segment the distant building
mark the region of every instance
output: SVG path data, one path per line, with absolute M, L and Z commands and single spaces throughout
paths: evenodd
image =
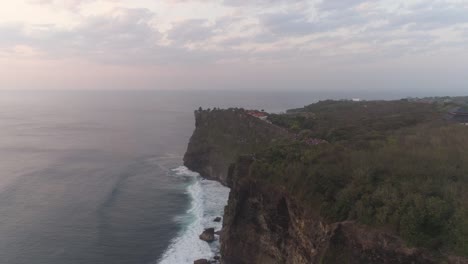
M 449 118 L 453 121 L 463 124 L 468 126 L 468 108 L 464 107 L 460 107 L 460 108 L 453 109 L 453 110 L 449 112 Z
M 266 121 L 268 117 L 268 114 L 267 113 L 255 110 L 249 110 L 251 111 L 247 111 L 247 115 L 248 114 L 252 116 L 260 119 L 264 121 Z
M 362 100 L 359 98 L 352 98 L 352 101 L 355 102 L 359 102 Z

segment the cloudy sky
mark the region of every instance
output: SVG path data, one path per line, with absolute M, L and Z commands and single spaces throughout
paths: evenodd
M 379 1 L 345 0 L 304 1 L 296 0 L 45 0 L 9 0 L 0 2 L 0 89 L 251 89 L 266 90 L 376 90 L 449 91 L 453 93 L 468 93 L 468 0 L 383 0 Z

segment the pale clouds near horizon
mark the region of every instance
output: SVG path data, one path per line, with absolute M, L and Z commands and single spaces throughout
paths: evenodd
M 361 90 L 396 89 L 468 91 L 468 0 L 423 0 L 389 1 L 341 0 L 311 1 L 289 0 L 173 0 L 162 1 L 148 0 L 17 0 L 0 2 L 0 89 L 159 89 L 253 89 L 296 90 L 357 89 Z

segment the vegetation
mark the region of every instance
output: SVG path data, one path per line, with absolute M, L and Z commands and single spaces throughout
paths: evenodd
M 300 200 L 329 221 L 356 220 L 362 223 L 395 231 L 412 246 L 420 246 L 461 255 L 468 256 L 468 192 L 468 131 L 467 127 L 443 122 L 437 105 L 402 100 L 389 102 L 347 102 L 325 101 L 292 111 L 286 114 L 269 116 L 272 122 L 304 135 L 323 138 L 331 143 L 312 146 L 296 142 L 279 144 L 257 155 L 251 169 L 252 176 L 263 181 L 284 186 Z
M 299 132 L 302 130 L 307 130 L 315 137 L 324 139 L 330 142 L 351 141 L 357 143 L 362 141 L 367 142 L 368 140 L 383 139 L 390 132 L 402 128 L 433 120 L 438 113 L 434 105 L 421 103 L 410 102 L 406 100 L 392 101 L 370 101 L 366 102 L 340 101 L 334 101 L 328 100 L 312 104 L 303 108 L 291 110 L 286 114 L 278 115 L 272 114 L 269 118 L 272 123 L 289 129 L 293 132 Z

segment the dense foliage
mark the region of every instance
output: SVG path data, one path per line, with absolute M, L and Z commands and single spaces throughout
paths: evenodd
M 271 120 L 276 124 L 298 131 L 306 129 L 315 136 L 321 136 L 332 143 L 312 146 L 297 142 L 273 146 L 269 150 L 257 155 L 251 169 L 252 175 L 258 179 L 284 186 L 300 200 L 308 204 L 311 209 L 330 221 L 355 220 L 365 224 L 394 231 L 407 241 L 408 245 L 425 247 L 453 253 L 468 256 L 468 143 L 468 127 L 441 121 L 441 116 L 431 105 L 404 101 L 384 102 L 340 102 L 328 101 L 309 106 L 294 113 L 272 116 Z
M 406 100 L 390 101 L 366 101 L 362 102 L 344 101 L 334 101 L 328 100 L 312 104 L 303 108 L 289 111 L 287 114 L 274 114 L 269 117 L 270 121 L 275 124 L 290 129 L 292 132 L 309 131 L 313 137 L 321 138 L 331 142 L 336 142 L 350 140 L 354 142 L 378 139 L 383 139 L 390 132 L 402 128 L 433 120 L 435 115 L 439 115 L 436 109 L 432 104 L 410 102 Z

